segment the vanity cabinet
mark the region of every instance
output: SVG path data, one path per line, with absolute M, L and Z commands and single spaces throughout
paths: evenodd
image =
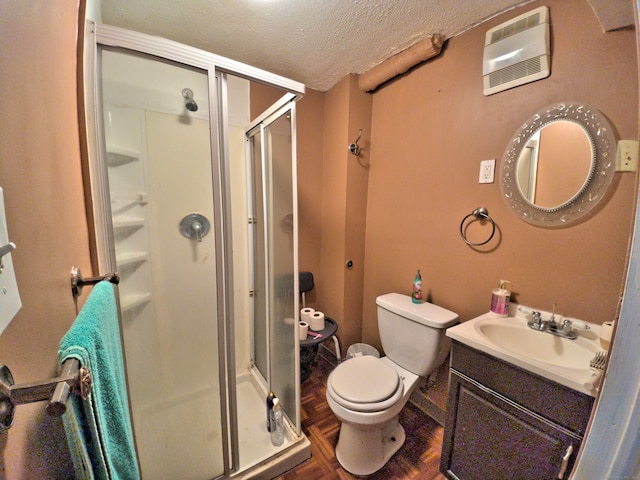
M 510 479 L 544 480 L 568 478 L 588 424 L 594 398 L 551 381 L 455 341 L 452 346 L 449 393 L 441 465 L 441 470 L 449 479 L 462 480 Z

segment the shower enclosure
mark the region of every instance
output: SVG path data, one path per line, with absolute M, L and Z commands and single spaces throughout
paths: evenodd
M 295 143 L 295 102 L 304 92 L 304 85 L 218 56 L 169 41 L 103 25 L 89 24 L 87 30 L 88 71 L 86 95 L 91 186 L 98 266 L 101 272 L 117 271 L 121 277 L 118 296 L 130 405 L 142 479 L 209 479 L 234 476 L 269 478 L 310 457 L 309 442 L 300 431 L 300 394 L 297 326 L 298 298 Z M 285 446 L 273 447 L 267 432 L 265 398 L 270 389 L 280 398 L 287 421 Z M 251 100 L 265 90 L 278 101 L 261 114 L 252 115 Z

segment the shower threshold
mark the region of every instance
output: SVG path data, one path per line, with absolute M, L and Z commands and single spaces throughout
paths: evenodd
M 265 396 L 257 381 L 249 370 L 236 376 L 237 392 L 238 432 L 239 436 L 240 465 L 241 471 L 231 477 L 235 479 L 268 478 L 274 478 L 291 469 L 310 458 L 311 454 L 310 442 L 303 433 L 299 437 L 289 428 L 285 429 L 285 442 L 283 446 L 276 447 L 271 444 L 270 435 L 266 428 Z

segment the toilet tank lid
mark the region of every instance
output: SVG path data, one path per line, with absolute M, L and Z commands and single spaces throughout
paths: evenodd
M 410 296 L 397 293 L 390 293 L 377 297 L 376 301 L 377 305 L 396 314 L 400 315 L 422 324 L 435 328 L 441 328 L 445 329 L 457 323 L 458 315 L 453 312 L 441 307 L 428 302 L 417 304 L 413 303 Z

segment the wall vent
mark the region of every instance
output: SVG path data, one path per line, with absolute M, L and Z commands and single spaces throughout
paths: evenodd
M 490 95 L 517 86 L 545 78 L 550 75 L 549 21 L 549 7 L 543 6 L 514 18 L 487 31 L 485 38 L 485 45 L 483 59 L 483 69 L 484 95 Z

